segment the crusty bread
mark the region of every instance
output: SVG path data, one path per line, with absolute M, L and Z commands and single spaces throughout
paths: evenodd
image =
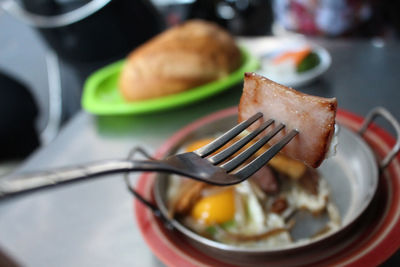
M 124 98 L 128 101 L 134 101 L 153 98 L 163 96 L 180 92 L 194 87 L 220 78 L 226 76 L 231 72 L 238 68 L 241 62 L 241 54 L 232 37 L 224 30 L 218 26 L 212 23 L 199 20 L 191 20 L 170 29 L 160 34 L 136 49 L 128 56 L 126 62 L 123 67 L 119 80 L 119 84 L 120 90 Z

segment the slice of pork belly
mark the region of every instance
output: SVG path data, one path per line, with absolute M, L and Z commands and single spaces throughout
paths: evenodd
M 274 82 L 264 77 L 254 73 L 245 73 L 243 92 L 239 104 L 239 122 L 243 121 L 258 112 L 263 112 L 263 118 L 252 126 L 253 130 L 262 122 L 271 118 L 275 120 L 275 126 L 282 122 L 286 127 L 268 143 L 272 145 L 277 142 L 287 133 L 293 129 L 299 130 L 299 134 L 286 145 L 282 153 L 292 158 L 299 160 L 312 167 L 317 168 L 325 158 L 326 154 L 329 149 L 334 132 L 337 103 L 336 98 L 326 98 L 309 95 L 299 92 L 293 89 Z M 271 125 L 266 131 L 273 128 Z

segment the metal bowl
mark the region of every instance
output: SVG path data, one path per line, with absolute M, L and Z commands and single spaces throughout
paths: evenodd
M 312 262 L 333 254 L 341 247 L 335 245 L 336 249 L 325 249 L 333 243 L 341 242 L 346 243 L 342 239 L 368 207 L 372 201 L 378 185 L 379 167 L 384 168 L 397 153 L 400 147 L 399 143 L 380 164 L 376 160 L 373 152 L 360 135 L 339 124 L 340 130 L 338 134 L 338 146 L 336 155 L 325 161 L 319 169 L 323 177 L 328 183 L 331 190 L 331 195 L 340 212 L 342 220 L 341 228 L 319 237 L 305 242 L 298 242 L 287 246 L 274 248 L 250 248 L 225 244 L 202 237 L 176 220 L 170 220 L 169 223 L 180 233 L 184 235 L 191 244 L 208 255 L 228 263 L 243 265 L 253 265 L 267 260 L 271 264 L 289 264 L 288 257 L 295 255 L 303 264 L 307 263 L 308 253 L 313 252 Z M 236 109 L 232 109 L 223 116 L 215 116 L 210 120 L 205 120 L 188 129 L 180 139 L 166 154 L 174 154 L 183 144 L 196 139 L 222 132 L 232 127 L 237 121 Z M 155 181 L 154 194 L 157 205 L 164 217 L 169 218 L 166 204 L 166 193 L 168 186 L 168 176 L 161 173 Z M 377 115 L 381 115 L 390 121 L 396 130 L 400 131 L 397 121 L 385 110 L 378 108 L 369 115 L 361 128 L 362 133 Z M 299 224 L 297 231 L 303 234 L 312 233 L 319 225 L 318 221 L 309 220 Z

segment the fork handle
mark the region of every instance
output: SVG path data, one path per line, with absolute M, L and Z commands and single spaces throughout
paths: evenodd
M 160 171 L 173 172 L 174 169 L 160 161 L 152 160 L 109 160 L 96 162 L 83 165 L 57 169 L 46 171 L 24 174 L 17 176 L 10 177 L 10 179 L 0 181 L 0 199 L 10 196 L 48 187 L 86 179 L 107 174 L 112 174 L 130 171 Z

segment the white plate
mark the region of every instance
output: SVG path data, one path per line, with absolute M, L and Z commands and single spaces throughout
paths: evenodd
M 266 52 L 260 55 L 261 64 L 261 68 L 256 72 L 274 81 L 287 86 L 292 87 L 298 87 L 306 85 L 310 83 L 319 77 L 328 70 L 331 64 L 331 57 L 328 51 L 324 48 L 315 44 L 307 43 L 303 43 L 287 42 L 287 39 L 286 42 L 283 42 L 281 47 Z M 287 71 L 287 69 L 283 69 L 279 70 L 277 66 L 272 65 L 272 61 L 275 56 L 280 53 L 291 50 L 296 49 L 296 45 L 298 49 L 307 45 L 310 46 L 313 52 L 314 52 L 318 55 L 320 59 L 320 63 L 315 67 L 307 71 L 301 73 L 297 73 L 294 71 Z

